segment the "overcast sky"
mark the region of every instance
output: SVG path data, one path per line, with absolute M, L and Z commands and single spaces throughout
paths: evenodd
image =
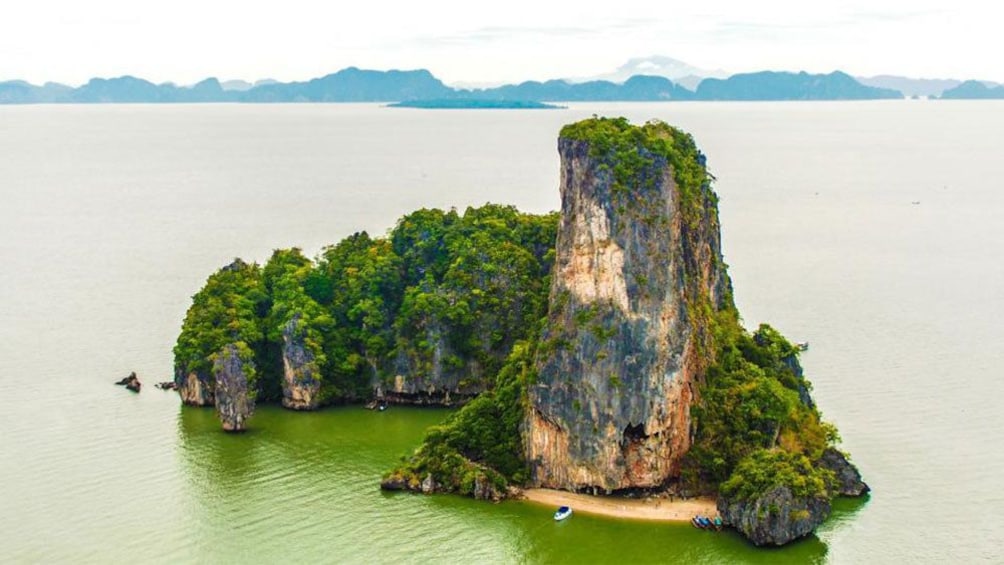
M 965 78 L 1004 81 L 1004 11 L 995 0 L 858 0 L 814 2 L 810 0 L 706 0 L 641 2 L 636 0 L 556 2 L 542 0 L 462 1 L 355 1 L 347 8 L 334 1 L 278 0 L 268 1 L 240 0 L 13 0 L 0 9 L 0 80 L 19 78 L 33 82 L 56 81 L 76 85 L 93 76 L 137 75 L 157 82 L 192 83 L 205 77 L 294 80 L 309 79 L 349 66 L 380 69 L 426 68 L 448 83 L 478 83 L 595 75 L 612 70 L 634 56 L 667 55 L 703 68 L 719 68 L 734 72 L 768 69 L 825 72 L 840 68 L 856 75 L 899 74 L 918 77 Z

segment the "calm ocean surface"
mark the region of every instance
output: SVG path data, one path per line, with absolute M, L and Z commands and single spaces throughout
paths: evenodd
M 359 105 L 0 106 L 0 562 L 374 562 L 861 563 L 1004 562 L 1004 102 L 889 101 L 824 103 L 575 104 L 562 111 L 422 111 Z M 304 415 L 263 407 L 244 436 L 224 436 L 211 410 L 182 409 L 176 395 L 152 388 L 171 376 L 171 348 L 192 296 L 210 273 L 236 256 L 263 262 L 276 247 L 301 246 L 309 255 L 359 229 L 383 235 L 399 216 L 416 208 L 508 203 L 536 213 L 558 208 L 556 135 L 562 124 L 594 114 L 665 120 L 693 133 L 719 182 L 724 251 L 747 325 L 769 321 L 794 340 L 811 342 L 803 362 L 825 416 L 836 424 L 874 494 L 867 502 L 843 502 L 815 537 L 780 550 L 757 550 L 732 534 L 711 534 L 683 526 L 578 517 L 554 524 L 547 508 L 512 502 L 494 505 L 448 496 L 383 495 L 376 482 L 447 411 L 394 409 L 378 414 L 350 406 Z M 135 369 L 145 386 L 137 396 L 111 384 Z

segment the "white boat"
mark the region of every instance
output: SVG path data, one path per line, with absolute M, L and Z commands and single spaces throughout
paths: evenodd
M 554 520 L 559 521 L 566 519 L 572 515 L 572 509 L 567 506 L 561 506 L 554 514 Z

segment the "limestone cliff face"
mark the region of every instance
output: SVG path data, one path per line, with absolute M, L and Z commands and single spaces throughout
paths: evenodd
M 625 160 L 583 140 L 559 138 L 562 206 L 550 298 L 550 309 L 537 360 L 538 381 L 529 388 L 530 405 L 523 432 L 534 485 L 572 490 L 612 490 L 658 487 L 679 474 L 681 459 L 691 444 L 690 408 L 695 399 L 696 383 L 708 364 L 708 316 L 731 300 L 730 283 L 721 258 L 716 199 L 707 183 L 686 193 L 678 186 L 667 158 L 640 145 L 636 149 L 639 166 L 627 184 L 615 176 L 614 166 Z
M 174 379 L 175 387 L 185 405 L 198 406 L 213 406 L 215 402 L 215 384 L 211 376 L 200 374 L 196 371 L 190 372 L 186 372 L 181 366 L 176 366 Z
M 283 373 L 282 388 L 283 393 L 282 406 L 293 410 L 312 410 L 317 408 L 320 402 L 320 397 L 319 393 L 321 384 L 320 373 L 314 355 L 305 343 L 299 315 L 295 315 L 283 328 L 282 337 L 283 341 L 282 350 Z
M 473 359 L 461 365 L 447 363 L 448 358 L 458 358 L 447 341 L 443 324 L 431 323 L 426 329 L 426 340 L 433 347 L 429 359 L 402 353 L 398 354 L 391 368 L 392 380 L 385 384 L 375 380 L 374 391 L 377 397 L 394 404 L 451 406 L 465 403 L 484 391 L 486 387 L 481 366 Z
M 228 344 L 215 356 L 213 370 L 215 377 L 215 404 L 217 413 L 221 420 L 222 426 L 225 431 L 232 432 L 243 431 L 246 426 L 246 420 L 253 414 L 255 406 L 253 396 L 249 390 L 248 371 L 254 371 L 253 363 L 242 360 L 238 347 L 234 344 Z

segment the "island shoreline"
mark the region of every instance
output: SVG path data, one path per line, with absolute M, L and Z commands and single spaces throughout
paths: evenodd
M 555 507 L 568 506 L 572 508 L 573 512 L 622 519 L 667 522 L 690 522 L 695 515 L 712 516 L 718 513 L 715 499 L 702 497 L 683 499 L 649 498 L 639 499 L 610 496 L 596 496 L 542 488 L 532 488 L 521 491 L 521 500 L 536 504 Z

